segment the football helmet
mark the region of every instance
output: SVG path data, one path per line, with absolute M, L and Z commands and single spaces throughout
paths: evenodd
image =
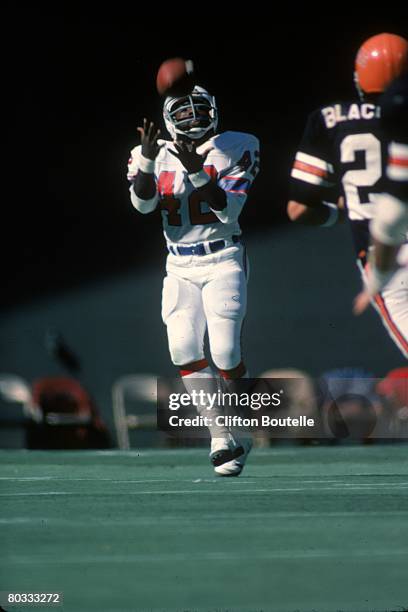
M 377 94 L 383 92 L 390 83 L 403 72 L 407 69 L 408 59 L 408 41 L 404 38 L 395 34 L 385 33 L 374 36 L 368 39 L 362 44 L 356 56 L 354 78 L 357 89 L 361 99 L 366 94 Z
M 195 86 L 191 94 L 183 97 L 167 97 L 164 102 L 163 113 L 166 128 L 175 141 L 179 135 L 195 140 L 202 138 L 205 134 L 211 130 L 216 131 L 218 123 L 218 113 L 215 98 L 211 95 L 203 88 L 199 86 Z

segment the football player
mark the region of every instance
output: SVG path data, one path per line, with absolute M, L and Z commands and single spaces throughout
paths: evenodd
M 408 231 L 408 75 L 405 74 L 399 78 L 387 89 L 380 102 L 381 112 L 381 123 L 388 146 L 388 155 L 384 193 L 378 195 L 376 213 L 370 225 L 370 232 L 374 246 L 372 255 L 367 273 L 367 281 L 365 289 L 355 300 L 354 311 L 357 315 L 361 314 L 367 307 L 372 297 L 386 286 L 399 269 L 398 255 L 406 239 L 406 235 Z
M 226 386 L 247 375 L 241 351 L 241 330 L 246 310 L 247 288 L 247 261 L 238 219 L 259 169 L 259 141 L 254 135 L 230 131 L 217 134 L 218 113 L 215 98 L 201 87 L 195 86 L 191 94 L 184 97 L 166 97 L 163 110 L 164 122 L 172 140 L 162 140 L 154 124 L 145 119 L 143 126 L 138 128 L 142 143 L 132 150 L 128 166 L 131 203 L 143 215 L 160 208 L 168 254 L 162 297 L 162 317 L 167 329 L 170 354 L 173 364 L 178 367 L 186 389 L 190 392 L 198 387 L 216 390 L 217 381 L 204 354 L 204 336 L 207 329 L 211 357 Z M 210 458 L 217 475 L 236 476 L 241 472 L 251 447 L 250 438 L 237 439 L 227 428 L 214 427 L 210 429 L 211 439 Z M 205 411 L 207 406 L 197 406 L 198 411 Z
M 384 33 L 369 38 L 358 51 L 355 64 L 355 83 L 361 101 L 329 104 L 310 114 L 291 172 L 291 194 L 287 209 L 289 218 L 294 222 L 328 227 L 340 221 L 347 215 L 349 219 L 359 267 L 364 278 L 366 277 L 369 242 L 369 223 L 375 214 L 377 194 L 381 194 L 387 148 L 380 121 L 379 96 L 393 80 L 406 70 L 408 55 L 408 42 L 400 36 Z M 408 357 L 408 268 L 404 267 L 373 297 L 373 302 L 391 336 L 404 355 Z M 407 258 L 408 245 L 404 245 L 400 251 L 401 261 Z

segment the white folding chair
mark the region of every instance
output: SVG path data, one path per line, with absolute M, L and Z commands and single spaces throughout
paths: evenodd
M 150 374 L 130 374 L 121 377 L 112 385 L 113 414 L 117 440 L 119 449 L 126 450 L 130 450 L 129 430 L 142 429 L 155 429 L 157 424 L 156 412 L 157 392 L 157 376 Z M 137 412 L 127 412 L 127 406 L 132 403 L 137 407 Z

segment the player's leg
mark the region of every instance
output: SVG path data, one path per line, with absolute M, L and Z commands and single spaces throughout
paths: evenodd
M 162 317 L 167 329 L 169 348 L 172 361 L 179 369 L 185 387 L 188 393 L 204 391 L 204 393 L 217 393 L 218 389 L 216 379 L 204 356 L 204 338 L 206 327 L 206 321 L 202 301 L 201 288 L 191 281 L 169 273 L 164 279 L 162 301 Z M 238 452 L 228 428 L 220 424 L 215 424 L 215 419 L 220 413 L 218 407 L 214 406 L 211 411 L 212 424 L 209 428 L 212 441 L 210 457 L 213 464 L 218 465 L 223 462 L 231 460 Z M 208 403 L 196 403 L 197 413 L 209 416 Z
M 379 314 L 385 327 L 389 334 L 404 356 L 408 358 L 408 246 L 404 245 L 401 249 L 398 258 L 398 262 L 401 268 L 394 276 L 381 293 L 376 295 L 372 300 L 372 304 Z M 367 264 L 364 260 L 357 262 L 363 278 L 363 282 L 366 282 L 366 276 L 365 269 Z
M 168 342 L 172 363 L 178 367 L 196 363 L 204 359 L 204 337 L 206 325 L 202 302 L 201 291 L 197 285 L 185 279 L 173 274 L 169 274 L 164 278 L 162 296 L 162 318 L 167 328 Z
M 203 416 L 208 417 L 209 424 L 208 427 L 211 439 L 210 457 L 211 463 L 215 466 L 219 466 L 243 454 L 244 450 L 241 444 L 237 442 L 227 426 L 221 421 L 216 418 L 224 416 L 223 408 L 218 405 L 217 402 L 210 402 L 204 398 L 200 401 L 200 393 L 209 394 L 213 397 L 218 397 L 218 386 L 216 378 L 206 359 L 203 359 L 199 361 L 191 364 L 186 364 L 180 367 L 180 373 L 182 377 L 183 383 L 188 393 L 194 397 L 193 392 L 195 392 L 198 399 L 194 402 L 198 413 Z
M 228 258 L 215 264 L 212 276 L 203 289 L 203 304 L 207 322 L 211 355 L 223 380 L 224 388 L 233 393 L 236 382 L 248 376 L 242 356 L 241 337 L 242 327 L 246 312 L 247 293 L 246 259 L 245 250 L 241 247 L 233 258 Z M 228 476 L 237 476 L 242 470 L 247 456 L 252 446 L 250 436 L 234 431 L 233 435 L 244 451 L 241 456 L 214 469 L 219 475 Z
M 397 272 L 382 292 L 374 297 L 374 305 L 379 313 L 388 332 L 405 357 L 408 358 L 408 266 Z
M 204 286 L 202 292 L 204 310 L 207 321 L 210 349 L 212 358 L 222 377 L 226 380 L 232 380 L 244 377 L 246 373 L 246 368 L 242 358 L 241 335 L 243 322 L 246 314 L 247 296 L 247 288 L 246 265 L 244 249 L 241 247 L 235 251 L 235 256 L 220 261 L 214 265 L 210 280 Z

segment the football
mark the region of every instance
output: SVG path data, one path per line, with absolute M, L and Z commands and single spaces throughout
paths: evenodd
M 171 96 L 178 97 L 188 95 L 192 90 L 194 86 L 193 78 L 194 72 L 193 62 L 190 60 L 185 60 L 181 58 L 173 58 L 167 60 L 160 65 L 156 79 L 156 85 L 158 93 L 162 96 Z

